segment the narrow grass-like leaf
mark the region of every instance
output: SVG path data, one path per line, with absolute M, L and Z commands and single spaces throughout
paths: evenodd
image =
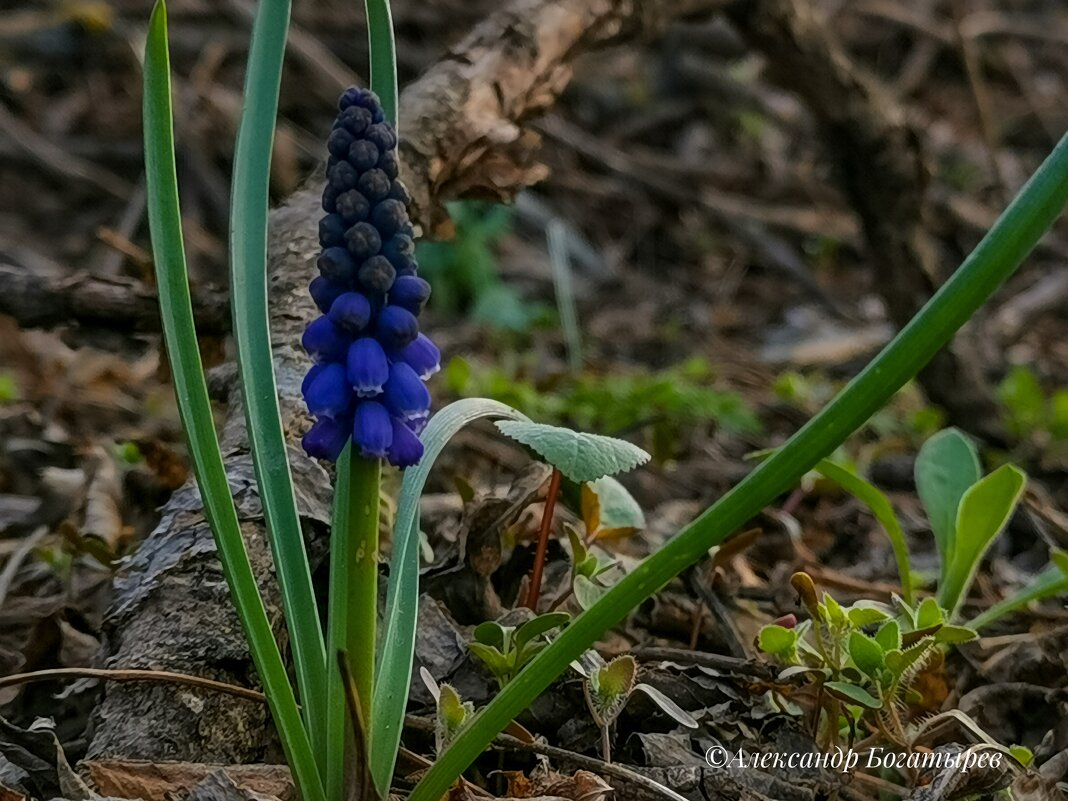
M 218 443 L 195 332 L 184 252 L 175 163 L 165 3 L 158 1 L 153 11 L 147 38 L 144 71 L 144 128 L 148 212 L 163 328 L 180 414 L 188 443 L 191 462 L 204 505 L 205 514 L 213 532 L 228 585 L 244 630 L 293 774 L 304 801 L 325 801 L 313 753 L 248 557 Z
M 864 479 L 844 467 L 824 458 L 816 465 L 816 471 L 839 486 L 865 504 L 883 527 L 889 538 L 894 552 L 905 601 L 912 605 L 913 599 L 910 558 L 907 544 L 904 533 L 891 504 L 885 494 Z
M 980 629 L 1008 615 L 1025 607 L 1032 602 L 1055 596 L 1068 594 L 1068 577 L 1055 565 L 1050 565 L 1036 577 L 1034 581 L 1013 595 L 994 605 L 967 623 L 968 628 Z
M 420 464 L 405 471 L 397 505 L 383 635 L 370 723 L 374 735 L 371 746 L 371 768 L 376 787 L 383 793 L 388 788 L 396 760 L 411 679 L 419 596 L 419 501 L 434 463 L 450 439 L 465 426 L 479 419 L 492 418 L 526 421 L 526 417 L 512 408 L 496 401 L 475 398 L 456 401 L 435 414 L 421 436 L 425 450 Z
M 394 32 L 389 0 L 365 0 L 365 6 L 369 40 L 370 82 L 371 88 L 378 96 L 387 120 L 396 128 L 398 119 L 398 86 Z
M 234 336 L 250 445 L 292 647 L 305 723 L 317 741 L 325 711 L 326 667 L 324 644 L 295 497 L 276 390 L 270 335 L 267 284 L 267 235 L 269 176 L 281 74 L 290 10 L 289 0 L 261 0 L 255 18 L 246 73 L 244 105 L 235 148 L 230 225 L 230 285 Z M 316 742 L 316 752 L 320 754 L 324 744 Z
M 772 501 L 798 483 L 805 473 L 826 457 L 912 378 L 1015 270 L 1068 203 L 1068 136 L 1065 137 L 954 275 L 880 353 L 830 404 L 797 432 L 783 447 L 608 591 L 596 605 L 579 616 L 478 714 L 428 771 L 409 797 L 409 801 L 438 801 L 457 777 L 481 754 L 493 737 L 606 631 L 688 566 L 694 563 Z

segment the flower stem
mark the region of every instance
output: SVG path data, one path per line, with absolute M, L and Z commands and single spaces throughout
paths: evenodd
M 337 660 L 339 653 L 346 652 L 361 708 L 368 711 L 371 705 L 375 656 L 377 596 L 378 518 L 381 467 L 380 460 L 369 460 L 352 454 L 351 444 L 338 460 L 331 538 L 330 575 L 328 610 L 328 656 L 327 719 L 322 744 L 326 751 L 324 776 L 328 801 L 344 801 L 346 755 L 352 736 L 346 722 L 346 701 L 344 685 Z M 370 732 L 365 732 L 365 743 L 369 740 Z
M 561 481 L 561 472 L 554 467 L 550 480 L 539 533 L 539 538 L 526 601 L 525 605 L 533 611 L 537 611 L 537 605 L 539 598 L 548 543 L 557 497 Z

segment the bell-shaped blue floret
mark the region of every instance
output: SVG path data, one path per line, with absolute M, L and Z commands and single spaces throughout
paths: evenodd
M 388 451 L 387 458 L 394 467 L 404 468 L 412 466 L 419 462 L 423 454 L 424 448 L 423 444 L 413 431 L 401 421 L 394 418 L 392 422 L 392 441 Z
M 399 306 L 393 305 L 388 305 L 383 308 L 378 317 L 375 334 L 384 347 L 392 352 L 402 349 L 415 340 L 419 332 L 417 318 L 409 311 Z
M 420 333 L 415 340 L 398 353 L 396 359 L 409 365 L 415 372 L 421 380 L 426 381 L 432 375 L 440 370 L 440 349 L 424 334 Z
M 343 361 L 347 353 L 352 338 L 324 315 L 312 321 L 306 328 L 302 338 L 302 344 L 305 349 L 317 362 L 338 362 Z
M 356 340 L 350 347 L 347 356 L 347 378 L 358 397 L 371 397 L 381 393 L 389 376 L 389 362 L 385 352 L 376 338 L 364 337 Z
M 403 420 L 414 419 L 428 415 L 431 401 L 429 392 L 423 382 L 412 368 L 404 362 L 396 362 L 390 366 L 389 377 L 384 388 L 384 402 L 393 415 Z
M 343 294 L 345 290 L 344 286 L 335 283 L 322 276 L 318 276 L 310 282 L 309 290 L 313 300 L 320 311 L 326 314 L 330 309 L 333 303 L 339 295 Z
M 368 458 L 385 458 L 392 443 L 392 422 L 385 406 L 373 400 L 364 400 L 356 408 L 352 433 L 354 442 L 362 455 Z
M 334 324 L 354 334 L 358 333 L 367 327 L 371 319 L 372 311 L 370 302 L 364 295 L 353 292 L 347 292 L 337 297 L 329 310 L 328 317 Z
M 335 418 L 345 414 L 350 410 L 355 394 L 348 381 L 344 366 L 334 361 L 323 366 L 323 368 L 309 384 L 304 394 L 305 401 L 310 412 L 317 417 Z
M 353 427 L 352 420 L 347 417 L 333 419 L 325 418 L 317 421 L 303 437 L 302 442 L 305 451 L 312 457 L 336 462 L 352 434 Z
M 430 296 L 431 290 L 430 284 L 420 277 L 413 275 L 405 275 L 396 278 L 390 290 L 388 301 L 391 305 L 400 306 L 415 315 L 419 315 Z

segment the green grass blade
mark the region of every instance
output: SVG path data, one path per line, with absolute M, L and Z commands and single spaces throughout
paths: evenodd
M 341 801 L 347 796 L 343 784 L 346 774 L 345 766 L 351 734 L 346 715 L 345 685 L 336 655 L 344 653 L 362 709 L 369 709 L 374 681 L 378 586 L 378 528 L 381 461 L 353 456 L 351 444 L 345 450 L 337 466 L 331 539 L 328 629 L 328 653 L 334 656 L 328 665 L 327 716 L 324 741 L 326 789 L 330 801 Z M 370 742 L 379 735 L 371 726 L 365 734 L 365 744 Z
M 184 253 L 174 151 L 166 9 L 162 0 L 153 9 L 147 40 L 144 70 L 144 131 L 148 212 L 164 336 L 193 469 L 227 580 L 291 768 L 304 801 L 325 801 L 311 746 L 250 565 L 218 443 L 195 332 Z
M 1032 602 L 1046 598 L 1068 593 L 1068 577 L 1055 565 L 1050 565 L 1028 585 L 1015 594 L 990 607 L 965 625 L 978 630 L 1026 606 Z
M 306 726 L 316 739 L 325 715 L 326 666 L 325 647 L 295 498 L 276 389 L 270 337 L 267 280 L 267 235 L 269 176 L 281 75 L 290 10 L 289 0 L 261 0 L 254 23 L 246 76 L 244 106 L 236 142 L 230 220 L 230 284 L 234 334 L 249 438 L 265 519 L 281 591 Z M 316 753 L 321 754 L 323 745 L 316 741 Z
M 375 785 L 384 799 L 395 766 L 412 674 L 419 595 L 419 501 L 433 465 L 449 440 L 469 423 L 485 418 L 529 421 L 525 416 L 508 406 L 492 400 L 476 398 L 456 401 L 435 414 L 421 437 L 426 450 L 418 466 L 406 470 L 399 496 L 393 535 L 393 545 L 382 644 L 369 726 L 374 734 L 371 744 L 371 770 Z
M 398 118 L 398 85 L 394 31 L 389 0 L 365 0 L 365 6 L 368 31 L 370 71 L 369 75 L 371 89 L 378 95 L 387 121 L 396 129 Z
M 1004 281 L 1011 275 L 1068 203 L 1068 139 L 1066 135 L 959 269 L 868 366 L 772 456 L 612 588 L 595 605 L 578 617 L 478 714 L 425 775 L 410 796 L 408 801 L 438 801 L 457 777 L 479 756 L 492 739 L 600 636 L 642 602 L 797 482 L 886 403 L 892 395 L 920 370 Z
M 844 467 L 824 458 L 814 468 L 826 478 L 833 482 L 865 504 L 883 527 L 889 538 L 894 552 L 905 602 L 912 606 L 913 598 L 910 558 L 907 544 L 904 533 L 888 497 L 867 481 Z

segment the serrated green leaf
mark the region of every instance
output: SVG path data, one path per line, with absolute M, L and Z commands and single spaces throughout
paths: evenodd
M 865 689 L 846 682 L 833 681 L 824 683 L 823 688 L 830 694 L 840 700 L 871 710 L 877 710 L 882 708 L 882 703 Z
M 977 639 L 979 635 L 975 629 L 966 626 L 952 625 L 944 625 L 935 633 L 934 638 L 936 642 L 946 644 L 959 644 L 971 641 Z
M 954 619 L 967 594 L 982 558 L 994 540 L 1008 522 L 1023 492 L 1027 478 L 1025 473 L 1014 465 L 1004 465 L 969 488 L 961 499 L 956 522 L 956 534 L 951 565 L 939 589 L 939 603 L 950 612 L 950 619 Z
M 817 465 L 816 470 L 865 504 L 876 518 L 887 534 L 894 552 L 900 579 L 907 600 L 911 599 L 911 566 L 907 543 L 900 524 L 889 500 L 883 493 L 867 481 L 843 466 L 824 458 Z
M 859 628 L 888 620 L 892 615 L 890 608 L 884 604 L 871 601 L 859 601 L 845 611 L 851 624 Z
M 940 557 L 940 583 L 944 581 L 952 561 L 958 508 L 965 492 L 982 477 L 978 454 L 972 441 L 955 428 L 948 428 L 932 436 L 922 447 L 917 457 L 914 469 L 917 490 L 928 517 Z
M 916 613 L 916 620 L 915 624 L 917 628 L 922 629 L 942 624 L 944 621 L 944 614 L 936 599 L 929 597 L 923 600 L 917 608 Z
M 883 649 L 877 641 L 858 631 L 853 631 L 850 636 L 848 643 L 850 656 L 857 667 L 864 673 L 870 676 L 876 676 L 884 666 L 884 654 Z
M 885 653 L 885 665 L 894 675 L 899 677 L 923 658 L 933 645 L 933 640 L 927 639 L 903 650 L 892 650 Z
M 758 644 L 761 650 L 772 655 L 787 655 L 793 652 L 797 644 L 798 635 L 796 629 L 789 629 L 776 624 L 769 624 L 761 628 L 758 635 Z
M 895 620 L 889 620 L 880 628 L 874 638 L 882 648 L 884 652 L 900 649 L 901 645 L 901 632 L 899 623 Z
M 513 421 L 500 421 L 496 425 L 503 434 L 530 448 L 549 464 L 556 468 L 569 479 L 576 482 L 588 482 L 619 473 L 628 471 L 648 461 L 651 455 L 629 442 L 615 438 L 583 433 L 560 427 L 543 424 Z

